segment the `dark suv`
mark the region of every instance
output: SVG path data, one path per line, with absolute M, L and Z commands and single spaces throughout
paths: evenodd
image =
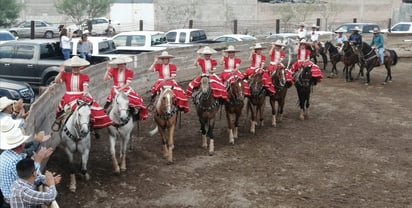
M 343 24 L 338 27 L 337 27 L 335 31 L 341 28 L 347 31 L 347 32 L 351 32 L 352 29 L 357 26 L 361 29 L 360 33 L 373 33 L 371 32 L 375 29 L 373 28 L 378 28 L 380 31 L 380 28 L 378 24 L 374 23 L 347 23 Z
M 30 85 L 24 82 L 21 82 L 5 79 L 0 78 L 0 97 L 6 96 L 10 99 L 14 100 L 23 99 L 23 102 L 29 104 L 33 103 L 35 99 L 35 94 L 33 90 L 30 86 Z

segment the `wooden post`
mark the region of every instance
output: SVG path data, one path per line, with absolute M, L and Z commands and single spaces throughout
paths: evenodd
M 320 25 L 321 19 L 319 18 L 316 19 L 317 30 L 319 31 L 320 27 Z
M 31 22 L 30 29 L 31 27 L 30 34 L 30 39 L 34 39 L 35 37 L 35 21 L 32 20 Z
M 392 24 L 391 26 L 392 19 L 390 17 L 388 20 L 388 32 L 391 32 L 391 28 Z
M 280 19 L 276 19 L 276 26 L 275 24 L 276 29 L 275 33 L 278 34 L 280 33 Z
M 143 31 L 143 20 L 139 20 L 139 31 Z
M 353 18 L 353 23 L 357 23 L 357 18 Z
M 233 30 L 235 35 L 236 33 L 237 35 L 238 27 L 238 23 L 237 19 L 234 20 L 234 23 L 233 27 L 234 25 L 234 30 Z
M 193 20 L 189 20 L 189 29 L 192 29 L 193 27 Z

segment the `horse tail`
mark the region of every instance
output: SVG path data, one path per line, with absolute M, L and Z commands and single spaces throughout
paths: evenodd
M 395 50 L 389 50 L 391 54 L 392 57 L 393 55 L 393 58 L 392 65 L 396 65 L 398 61 L 398 56 Z
M 152 136 L 156 134 L 157 132 L 158 134 L 158 127 L 157 125 L 154 129 L 149 132 L 150 136 Z

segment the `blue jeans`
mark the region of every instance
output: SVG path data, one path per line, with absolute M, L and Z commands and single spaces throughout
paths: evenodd
M 384 64 L 384 48 L 379 48 L 378 50 L 380 62 L 382 64 Z
M 79 56 L 84 59 L 89 59 L 91 56 L 92 55 L 88 52 L 80 52 Z
M 70 58 L 70 55 L 71 49 L 62 49 L 62 52 L 64 60 L 66 60 Z

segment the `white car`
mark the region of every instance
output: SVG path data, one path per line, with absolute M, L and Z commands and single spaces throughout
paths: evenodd
M 94 35 L 105 35 L 107 34 L 107 30 L 109 23 L 109 19 L 105 17 L 97 17 L 99 18 L 94 18 L 90 19 L 92 25 L 92 29 L 91 34 Z M 74 33 L 79 35 L 78 31 L 80 30 L 84 31 L 89 29 L 87 24 L 88 20 L 85 20 L 81 22 L 80 27 L 76 25 L 70 25 L 65 28 L 72 30 L 70 31 Z M 115 34 L 119 31 L 120 23 L 112 20 L 111 24 L 113 28 L 113 32 L 111 33 Z
M 34 20 L 35 37 L 46 38 L 50 39 L 54 37 L 58 37 L 59 35 L 59 27 L 58 25 L 49 23 L 45 21 L 39 20 Z M 20 23 L 15 27 L 13 27 L 8 29 L 15 37 L 24 38 L 29 38 L 31 34 L 31 21 L 25 21 Z
M 116 46 L 116 49 L 119 53 L 136 54 L 143 52 L 158 51 L 167 49 L 163 46 L 157 46 L 166 43 L 165 33 L 158 31 L 132 31 L 130 32 L 123 32 L 118 34 L 113 37 L 113 40 Z
M 114 58 L 119 56 L 118 54 L 114 54 L 114 52 L 116 48 L 114 43 L 112 39 L 111 38 L 103 37 L 88 37 L 88 39 L 92 44 L 92 56 L 91 60 L 92 64 L 96 64 L 105 61 L 110 60 Z M 80 55 L 79 48 L 80 43 L 79 45 L 80 38 L 73 38 L 71 42 L 72 46 L 72 56 L 79 55 Z
M 223 42 L 230 42 L 247 41 L 251 41 L 256 40 L 256 38 L 252 36 L 248 35 L 238 34 L 233 34 L 229 35 L 225 35 L 217 37 L 213 39 L 214 41 Z
M 412 22 L 399 22 L 391 27 L 390 32 L 390 33 L 397 34 L 412 34 Z M 384 33 L 388 33 L 389 32 L 388 29 L 384 29 L 380 31 Z

